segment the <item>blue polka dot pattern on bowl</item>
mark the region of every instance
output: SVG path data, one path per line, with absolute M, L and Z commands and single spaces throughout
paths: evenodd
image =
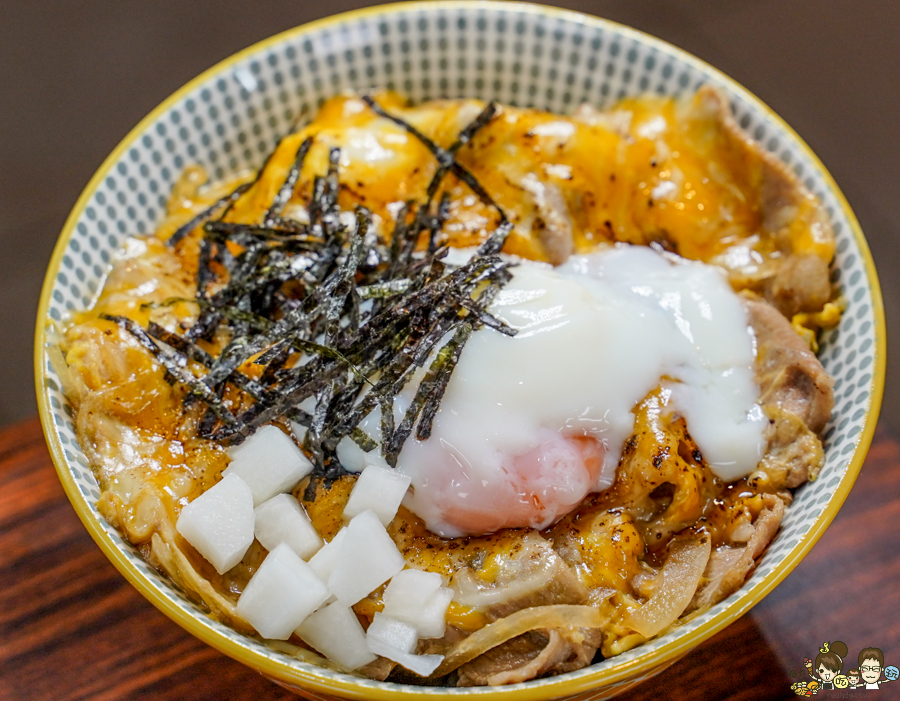
M 651 655 L 672 640 L 703 627 L 728 607 L 747 607 L 751 590 L 794 553 L 815 526 L 845 478 L 876 396 L 877 315 L 864 255 L 836 188 L 798 140 L 755 99 L 709 67 L 670 46 L 611 23 L 497 3 L 461 4 L 429 3 L 381 9 L 290 32 L 204 75 L 131 135 L 115 160 L 106 163 L 70 229 L 70 237 L 53 277 L 48 309 L 49 320 L 60 322 L 71 312 L 88 306 L 96 294 L 113 255 L 127 236 L 152 231 L 163 215 L 171 187 L 185 165 L 200 162 L 216 179 L 246 167 L 257 167 L 276 142 L 296 122 L 312 115 L 325 99 L 339 92 L 374 87 L 398 90 L 413 99 L 472 96 L 567 113 L 583 102 L 606 107 L 623 96 L 644 93 L 687 95 L 706 82 L 720 87 L 731 99 L 737 122 L 769 151 L 785 162 L 828 209 L 838 242 L 834 277 L 849 305 L 839 327 L 825 334 L 820 355 L 825 368 L 836 378 L 836 409 L 826 433 L 826 463 L 818 480 L 801 488 L 785 516 L 782 531 L 763 557 L 746 586 L 715 607 L 653 641 L 593 667 L 561 676 L 575 678 Z M 45 356 L 45 399 L 68 469 L 99 527 L 129 560 L 134 569 L 176 607 L 199 618 L 212 635 L 228 637 L 258 655 L 328 679 L 347 679 L 342 674 L 309 666 L 213 621 L 147 564 L 97 513 L 98 487 L 75 438 L 72 417 L 55 373 Z M 432 690 L 426 687 L 416 692 L 476 695 L 490 690 Z M 613 687 L 579 695 L 581 699 L 606 698 Z M 562 678 L 529 681 L 529 686 L 552 686 Z M 353 678 L 363 688 L 393 686 Z

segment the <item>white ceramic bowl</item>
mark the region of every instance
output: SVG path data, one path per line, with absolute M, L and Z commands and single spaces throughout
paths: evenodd
M 846 497 L 861 466 L 875 426 L 884 380 L 885 334 L 880 292 L 869 252 L 854 215 L 830 175 L 802 140 L 756 97 L 712 67 L 662 41 L 609 21 L 540 6 L 503 2 L 423 2 L 376 7 L 323 20 L 285 32 L 225 60 L 186 85 L 149 114 L 112 152 L 85 189 L 66 223 L 48 269 L 38 314 L 35 366 L 40 415 L 59 477 L 85 526 L 116 567 L 157 607 L 201 640 L 309 697 L 450 699 L 461 695 L 494 699 L 607 698 L 651 676 L 747 611 L 788 574 L 825 530 Z M 257 166 L 300 112 L 313 112 L 323 100 L 340 91 L 375 87 L 396 89 L 414 99 L 472 96 L 566 113 L 584 101 L 603 107 L 623 96 L 646 92 L 671 95 L 693 92 L 703 83 L 715 84 L 729 96 L 738 122 L 767 149 L 787 163 L 826 206 L 838 240 L 833 279 L 840 284 L 849 305 L 838 329 L 826 333 L 819 357 L 836 380 L 834 417 L 826 432 L 826 463 L 818 480 L 801 487 L 786 514 L 781 531 L 743 588 L 704 614 L 629 652 L 576 672 L 502 688 L 442 689 L 374 682 L 301 663 L 213 620 L 154 570 L 97 514 L 97 483 L 76 441 L 70 410 L 46 355 L 46 323 L 62 321 L 70 311 L 87 307 L 102 281 L 112 255 L 126 235 L 152 231 L 162 214 L 172 184 L 184 166 L 199 161 L 216 179 L 246 166 Z

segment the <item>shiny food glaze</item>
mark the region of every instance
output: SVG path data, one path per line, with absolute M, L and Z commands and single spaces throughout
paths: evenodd
M 787 258 L 816 259 L 825 269 L 833 254 L 833 240 L 821 224 L 818 203 L 798 185 L 784 208 L 772 212 L 772 163 L 733 133 L 703 91 L 692 102 L 645 98 L 625 101 L 608 113 L 582 108 L 571 118 L 506 107 L 458 155 L 516 225 L 505 251 L 535 260 L 559 262 L 572 252 L 588 253 L 612 240 L 649 245 L 723 266 L 734 288 L 765 292 L 769 273 Z M 228 462 L 220 447 L 195 437 L 197 413 L 184 405 L 182 391 L 167 382 L 161 369 L 124 331 L 98 315 L 108 313 L 185 329 L 197 318 L 194 304 L 172 300 L 193 297 L 199 238 L 193 233 L 171 250 L 162 242 L 184 223 L 253 173 L 237 174 L 228 182 L 205 186 L 202 172 L 190 168 L 174 191 L 167 215 L 155 236 L 129 240 L 92 308 L 70 320 L 61 343 L 68 366 L 65 391 L 77 409 L 77 434 L 101 486 L 100 512 L 156 565 L 205 602 L 217 616 L 245 630 L 233 604 L 265 553 L 255 546 L 235 569 L 221 577 L 173 531 L 179 508 L 215 483 Z M 727 485 L 709 468 L 668 386 L 651 386 L 637 398 L 612 486 L 574 503 L 574 509 L 541 532 L 531 528 L 506 529 L 484 536 L 441 538 L 411 511 L 402 508 L 388 530 L 411 566 L 443 573 L 457 586 L 490 598 L 507 586 L 526 552 L 564 561 L 591 603 L 609 610 L 614 621 L 604 633 L 603 654 L 615 654 L 643 640 L 621 623 L 624 615 L 650 596 L 672 535 L 693 532 L 711 536 L 714 547 L 728 548 L 765 509 L 765 499 L 778 491 L 789 502 L 783 482 L 755 474 Z M 371 113 L 357 97 L 330 99 L 310 124 L 282 141 L 258 180 L 227 214 L 228 221 L 257 223 L 283 181 L 300 142 L 311 134 L 316 138 L 299 180 L 297 191 L 307 196 L 314 176 L 325 171 L 330 146 L 341 146 L 341 204 L 364 204 L 380 218 L 382 234 L 390 230 L 403 202 L 421 197 L 436 167 L 427 149 L 402 128 Z M 447 101 L 409 107 L 394 95 L 382 95 L 379 102 L 446 147 L 484 105 L 476 101 Z M 496 213 L 450 176 L 443 187 L 452 195 L 446 232 L 453 246 L 477 244 L 496 223 Z M 326 541 L 338 530 L 353 478 L 347 477 L 326 488 L 321 484 L 306 509 Z M 491 620 L 491 606 L 453 604 L 447 622 L 469 633 Z M 364 621 L 381 608 L 379 590 L 354 607 Z M 829 299 L 827 289 L 803 310 L 816 314 Z M 286 206 L 284 215 L 303 220 L 298 197 Z M 213 338 L 202 347 L 215 355 L 228 339 Z M 241 394 L 230 389 L 224 400 L 240 404 Z M 259 371 L 249 362 L 240 369 L 250 375 Z

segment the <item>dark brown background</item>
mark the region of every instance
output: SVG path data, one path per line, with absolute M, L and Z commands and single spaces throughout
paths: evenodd
M 0 263 L 0 386 L 0 427 L 35 412 L 31 371 L 31 339 L 37 300 L 45 266 L 67 213 L 95 169 L 134 124 L 174 90 L 212 64 L 262 38 L 304 22 L 371 3 L 354 0 L 224 0 L 82 1 L 0 1 Z M 858 214 L 878 263 L 893 339 L 900 335 L 900 308 L 892 304 L 900 295 L 900 272 L 895 268 L 900 224 L 900 141 L 897 134 L 900 97 L 900 2 L 889 0 L 567 0 L 558 4 L 623 22 L 674 43 L 717 66 L 762 98 L 797 130 L 828 166 Z M 885 417 L 895 429 L 900 429 L 900 393 L 886 392 Z M 900 376 L 900 341 L 889 361 L 890 376 Z

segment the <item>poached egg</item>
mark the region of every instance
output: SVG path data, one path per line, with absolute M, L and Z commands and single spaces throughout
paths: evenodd
M 766 420 L 757 402 L 759 392 L 754 378 L 755 340 L 742 304 L 719 269 L 640 246 L 620 245 L 589 254 L 573 256 L 560 267 L 522 260 L 488 311 L 518 331 L 511 337 L 485 326 L 471 336 L 451 377 L 428 440 L 407 439 L 396 468 L 411 478 L 412 489 L 403 503 L 434 532 L 445 537 L 483 534 L 509 527 L 546 528 L 592 493 L 611 487 L 624 444 L 634 431 L 633 407 L 660 385 L 670 396 L 670 406 L 683 416 L 708 465 L 723 481 L 732 481 L 752 472 L 763 455 Z M 360 470 L 369 464 L 384 464 L 378 448 L 366 454 L 347 438 L 338 446 L 338 457 L 347 469 Z M 424 369 L 395 400 L 394 409 L 398 422 L 412 399 Z M 380 410 L 374 410 L 360 426 L 376 440 L 380 440 Z

